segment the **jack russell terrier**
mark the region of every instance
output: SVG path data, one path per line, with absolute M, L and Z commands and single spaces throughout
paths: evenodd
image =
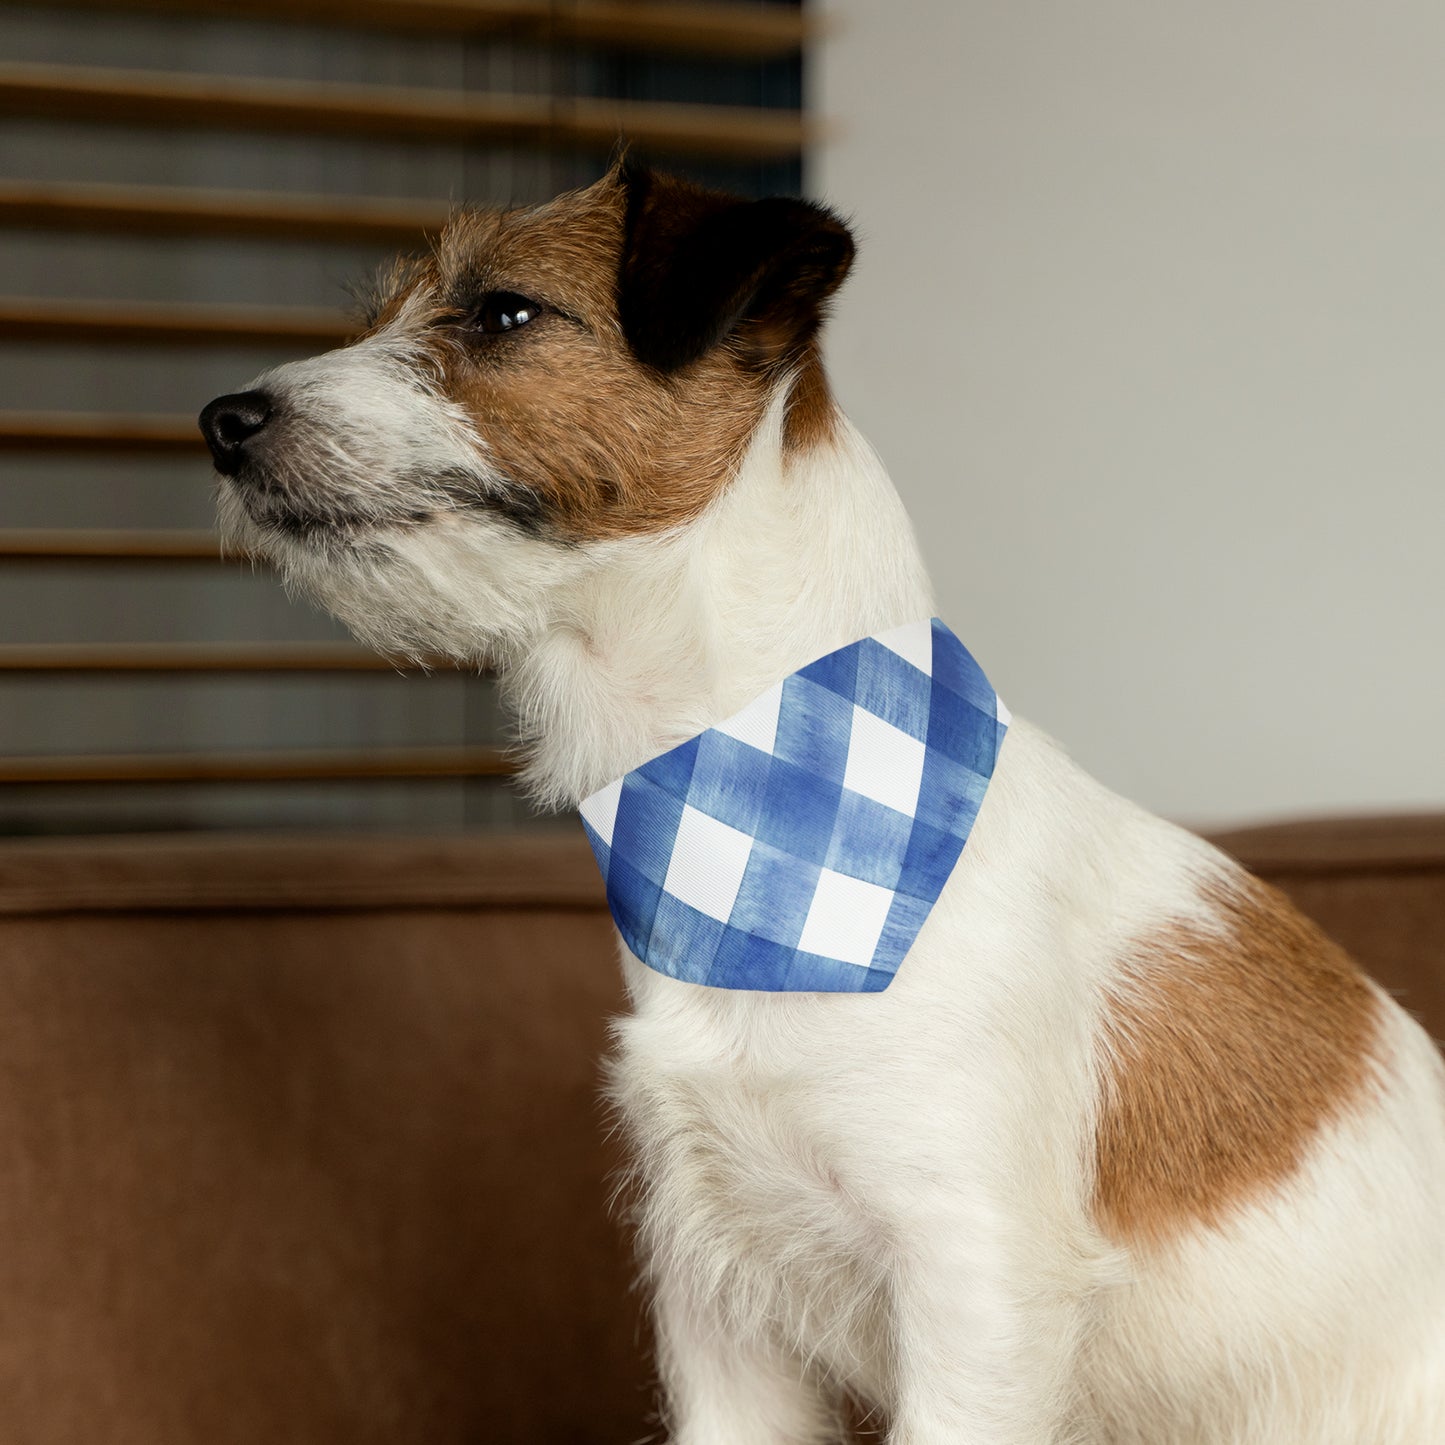
M 492 666 L 520 723 L 529 786 L 548 804 L 581 807 L 620 930 L 632 1013 L 618 1024 L 612 1089 L 637 1162 L 639 1237 L 654 1308 L 667 1425 L 675 1445 L 814 1445 L 839 1439 L 850 1401 L 875 1411 L 893 1445 L 1437 1445 L 1445 1440 L 1445 1069 L 1425 1033 L 1287 902 L 1199 839 L 1113 796 L 1029 724 L 1011 719 L 962 643 L 939 621 L 910 523 L 878 458 L 831 401 L 817 333 L 855 248 L 837 215 L 797 199 L 738 200 L 623 161 L 594 186 L 531 209 L 458 213 L 432 253 L 389 274 L 358 342 L 272 371 L 203 411 L 225 530 L 385 652 Z

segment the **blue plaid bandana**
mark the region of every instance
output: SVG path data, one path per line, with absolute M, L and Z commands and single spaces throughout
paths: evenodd
M 794 672 L 733 716 L 639 767 L 585 799 L 579 810 L 604 878 L 611 914 L 629 949 L 648 966 L 680 980 L 717 987 L 772 991 L 870 992 L 888 987 L 964 848 L 990 779 L 1010 716 L 973 658 L 942 621 L 919 621 L 848 645 Z

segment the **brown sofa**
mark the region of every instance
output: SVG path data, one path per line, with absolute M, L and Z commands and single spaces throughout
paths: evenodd
M 619 979 L 598 881 L 580 838 L 385 840 L 208 837 L 0 843 L 0 1439 L 30 1445 L 373 1445 L 585 1445 L 637 1442 L 655 1430 L 644 1327 L 625 1248 L 605 1206 L 615 1158 L 606 1142 L 597 1089 L 608 1015 L 621 1006 Z M 1220 841 L 1288 891 L 1432 1026 L 1445 1034 L 1445 817 L 1307 823 L 1235 832 Z

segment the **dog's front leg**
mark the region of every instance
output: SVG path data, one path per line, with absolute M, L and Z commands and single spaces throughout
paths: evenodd
M 921 1244 L 917 1236 L 894 1272 L 894 1389 L 888 1445 L 1085 1445 L 1094 1438 L 1078 1415 L 1071 1387 L 1077 1355 L 1081 1306 L 1071 1292 L 1030 1272 L 1020 1253 L 981 1247 L 988 1225 L 954 1219 L 945 1233 L 931 1230 Z
M 835 1445 L 842 1437 L 837 1402 L 828 1399 L 801 1362 L 767 1340 L 742 1334 L 709 1305 L 691 1300 L 677 1281 L 660 1280 L 654 1303 L 659 1365 L 670 1445 Z

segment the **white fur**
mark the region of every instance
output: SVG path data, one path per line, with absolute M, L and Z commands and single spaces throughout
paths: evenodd
M 1415 1445 L 1445 1440 L 1445 1089 L 1439 1057 L 1418 1028 L 1387 1001 L 1381 1096 L 1320 1135 L 1302 1172 L 1279 1194 L 1241 1208 L 1224 1229 L 1195 1228 L 1161 1253 L 1133 1253 L 1103 1238 L 1090 1212 L 1102 1002 L 1132 941 L 1171 919 L 1211 920 L 1202 887 L 1233 868 L 1208 845 L 1107 793 L 1026 722 L 1015 721 L 962 861 L 891 988 L 879 995 L 764 995 L 695 987 L 654 973 L 622 953 L 634 1011 L 618 1023 L 613 1092 L 637 1152 L 643 1250 L 654 1291 L 668 1419 L 675 1445 L 802 1445 L 833 1440 L 843 1390 L 879 1404 L 893 1445 Z M 231 523 L 376 644 L 495 661 L 521 724 L 533 786 L 546 800 L 569 805 L 646 758 L 730 714 L 790 670 L 857 637 L 932 613 L 930 588 L 906 518 L 877 457 L 846 423 L 833 443 L 785 461 L 778 396 L 733 483 L 698 521 L 669 535 L 563 548 L 470 512 L 387 533 L 357 555 L 257 533 L 233 507 Z M 272 376 L 269 385 L 336 405 L 353 377 L 331 358 Z M 424 386 L 401 394 L 411 437 L 458 438 Z M 484 437 L 457 442 L 484 460 Z

